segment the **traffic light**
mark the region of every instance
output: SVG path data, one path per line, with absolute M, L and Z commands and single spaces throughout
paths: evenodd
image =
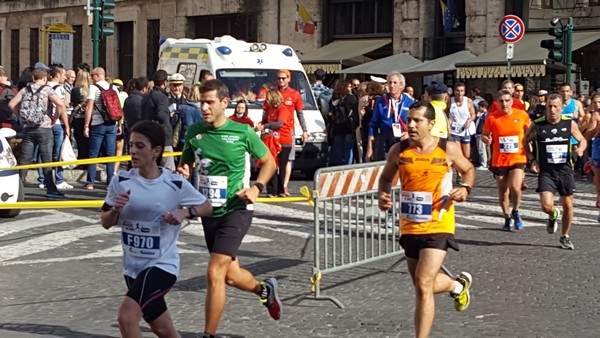
M 565 37 L 566 30 L 561 27 L 554 27 L 549 29 L 548 34 L 556 38 L 554 39 L 542 40 L 540 44 L 541 47 L 549 50 L 548 57 L 549 59 L 560 62 L 566 62 L 564 48 L 566 44 Z
M 115 28 L 107 25 L 115 21 L 115 15 L 108 11 L 115 8 L 115 0 L 100 0 L 99 23 L 100 35 L 100 39 L 110 36 L 114 35 Z

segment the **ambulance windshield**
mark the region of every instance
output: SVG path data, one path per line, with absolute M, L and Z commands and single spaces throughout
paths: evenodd
M 270 89 L 277 88 L 277 80 L 278 70 L 231 69 L 217 71 L 217 78 L 222 81 L 228 86 L 231 100 L 229 108 L 234 108 L 237 101 L 244 98 L 248 103 L 248 109 L 262 109 L 266 94 Z M 291 71 L 291 79 L 288 85 L 299 92 L 303 100 L 305 110 L 316 110 L 317 108 L 307 79 L 304 73 L 300 71 Z

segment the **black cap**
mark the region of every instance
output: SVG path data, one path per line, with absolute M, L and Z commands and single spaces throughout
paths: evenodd
M 448 88 L 445 84 L 441 83 L 436 83 L 427 87 L 427 91 L 431 94 L 437 94 L 448 93 Z

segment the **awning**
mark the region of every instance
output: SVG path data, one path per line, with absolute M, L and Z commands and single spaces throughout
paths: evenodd
M 391 43 L 391 39 L 388 38 L 384 39 L 360 39 L 336 40 L 304 55 L 300 55 L 301 62 L 307 73 L 312 74 L 316 69 L 320 68 L 324 70 L 328 73 L 335 73 L 340 71 L 344 60 L 350 60 L 357 57 L 362 56 Z
M 418 65 L 422 64 L 422 62 L 407 53 L 401 53 L 372 61 L 353 67 L 342 70 L 339 73 L 367 74 L 386 75 L 393 71 L 398 71 L 402 72 L 406 69 Z
M 456 68 L 454 64 L 468 61 L 476 57 L 475 55 L 468 51 L 464 50 L 435 59 L 427 61 L 412 67 L 403 71 L 403 73 L 408 74 L 417 73 L 425 75 L 428 74 L 434 74 L 454 71 Z
M 553 38 L 546 33 L 527 33 L 521 40 L 514 44 L 514 57 L 511 61 L 511 76 L 516 77 L 527 77 L 544 76 L 546 71 L 546 60 L 548 51 L 540 46 L 540 41 Z M 507 76 L 506 44 L 504 44 L 490 51 L 468 61 L 456 64 L 457 78 L 461 79 L 470 78 L 503 78 Z M 600 31 L 582 31 L 573 33 L 572 51 L 576 50 L 596 41 L 600 38 Z

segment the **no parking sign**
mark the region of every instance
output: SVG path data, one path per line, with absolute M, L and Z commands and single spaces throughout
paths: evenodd
M 520 40 L 523 36 L 525 32 L 525 27 L 522 19 L 517 16 L 513 15 L 506 15 L 501 21 L 499 27 L 499 35 L 505 42 L 510 43 L 514 43 Z

